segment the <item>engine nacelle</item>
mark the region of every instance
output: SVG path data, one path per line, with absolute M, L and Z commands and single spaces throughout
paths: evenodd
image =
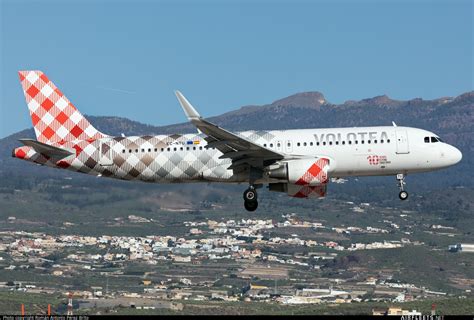
M 305 185 L 303 186 L 294 184 L 284 183 L 270 183 L 269 186 L 269 191 L 278 192 L 286 192 L 289 196 L 299 198 L 320 198 L 325 196 L 327 191 L 327 184 L 322 184 L 314 186 Z
M 269 178 L 280 180 L 299 186 L 316 186 L 328 183 L 329 158 L 314 158 L 306 159 L 299 159 L 286 161 L 282 162 L 267 169 L 266 173 Z

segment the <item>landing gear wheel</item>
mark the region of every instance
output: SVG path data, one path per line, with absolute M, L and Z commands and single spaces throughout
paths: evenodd
M 398 186 L 400 190 L 399 197 L 402 200 L 406 200 L 408 197 L 408 191 L 407 193 L 404 189 L 405 184 L 405 175 L 403 174 L 397 174 L 396 178 L 398 182 Z
M 254 187 L 251 187 L 244 191 L 243 197 L 246 203 L 247 202 L 256 202 L 257 200 L 257 193 Z
M 400 191 L 399 196 L 400 199 L 402 200 L 406 200 L 408 197 L 408 193 L 405 191 Z
M 244 204 L 244 206 L 246 210 L 251 212 L 256 210 L 258 206 L 258 202 L 256 201 L 245 201 Z

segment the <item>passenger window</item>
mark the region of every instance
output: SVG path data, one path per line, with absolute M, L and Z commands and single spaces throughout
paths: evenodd
M 164 148 L 161 148 L 161 152 L 165 151 L 164 150 Z
M 380 143 L 384 143 L 384 140 L 382 139 L 381 138 Z
M 324 147 L 326 144 L 326 142 L 323 142 Z
M 157 152 L 159 150 L 156 148 L 155 147 L 154 152 Z
M 151 148 L 150 149 L 149 147 L 148 152 L 151 152 Z
M 298 142 L 297 144 L 298 148 L 300 146 L 300 142 Z
M 196 147 L 194 145 L 193 150 L 196 150 Z
M 202 150 L 204 148 L 201 146 L 200 145 L 199 150 Z
M 345 145 L 345 141 L 342 141 L 342 145 Z
M 350 146 L 352 143 L 352 141 L 349 140 L 348 143 Z
M 129 153 L 132 153 L 132 149 L 129 149 Z
M 364 140 L 363 141 L 362 139 L 361 144 L 364 144 Z
M 262 145 L 265 147 L 267 147 L 267 144 Z
M 190 148 L 188 147 L 186 147 L 186 150 L 190 150 Z
M 390 143 L 390 139 L 387 139 L 387 143 Z
M 183 147 L 180 147 L 180 150 L 183 151 L 184 150 Z
M 367 143 L 370 144 L 371 142 L 371 140 L 368 140 Z
M 377 144 L 377 140 L 374 140 L 374 144 Z
M 310 146 L 313 146 L 313 142 L 310 142 Z
M 177 148 L 175 146 L 173 150 L 176 151 L 177 151 Z
M 273 143 L 270 143 L 270 147 L 273 148 Z
M 138 153 L 138 149 L 135 149 L 135 152 Z
M 331 142 L 330 140 L 329 145 L 332 145 L 332 141 Z
M 303 146 L 307 146 L 307 143 L 305 142 L 304 141 Z
M 356 144 L 358 144 L 358 141 L 356 140 L 353 142 Z
M 281 146 L 281 144 L 279 143 L 277 143 L 277 147 L 280 148 Z
M 168 147 L 167 150 L 168 151 L 172 150 Z
M 339 141 L 336 141 L 335 144 L 338 145 L 339 145 Z
M 318 142 L 315 144 L 318 146 L 321 144 Z
M 123 153 L 125 153 L 126 152 L 124 148 L 122 152 Z
M 145 149 L 142 148 L 141 151 L 143 154 L 145 151 Z
M 287 146 L 290 147 L 291 145 L 290 141 L 289 143 L 288 141 Z

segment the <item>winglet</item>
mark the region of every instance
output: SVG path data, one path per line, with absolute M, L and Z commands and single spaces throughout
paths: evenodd
M 200 119 L 201 117 L 199 114 L 184 96 L 179 91 L 175 91 L 175 93 L 180 104 L 187 117 L 190 121 Z

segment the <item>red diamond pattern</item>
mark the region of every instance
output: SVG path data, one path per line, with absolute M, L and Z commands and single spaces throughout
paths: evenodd
M 43 134 L 48 140 L 53 136 L 55 132 L 49 127 L 45 127 L 47 128 L 43 131 Z
M 64 112 L 60 112 L 56 118 L 56 119 L 60 124 L 64 124 L 68 119 L 68 117 Z
M 327 169 L 325 169 L 329 163 L 329 160 L 325 158 L 320 158 L 315 162 L 311 166 L 299 180 L 294 184 L 299 185 L 309 185 L 313 183 L 321 184 L 327 182 Z
M 33 113 L 31 116 L 32 120 L 33 126 L 37 126 L 36 125 L 40 120 L 40 119 L 37 115 Z
M 35 87 L 36 86 L 33 86 L 29 87 L 26 91 L 30 97 L 34 98 L 38 93 L 39 91 L 40 90 Z
M 42 71 L 20 71 L 19 76 L 23 89 L 37 137 L 38 141 L 50 144 L 57 143 L 61 141 L 89 140 L 92 141 L 106 136 L 95 129 L 77 110 L 63 94 L 48 78 Z M 53 90 L 52 94 L 42 91 L 46 86 Z M 75 121 L 70 118 L 74 113 Z M 49 94 L 48 98 L 45 94 Z
M 44 110 L 49 111 L 53 106 L 53 105 L 52 101 L 47 98 L 48 99 L 45 99 L 43 103 L 40 105 L 42 106 Z
M 83 130 L 77 125 L 73 127 L 70 132 L 71 132 L 72 135 L 77 138 L 83 133 Z

